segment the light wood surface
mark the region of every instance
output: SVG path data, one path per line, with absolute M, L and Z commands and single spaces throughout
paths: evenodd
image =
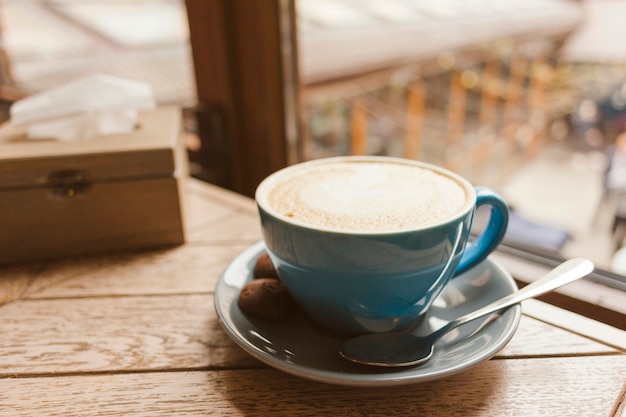
M 623 416 L 626 385 L 626 332 L 535 300 L 524 301 L 522 321 L 513 339 L 492 359 L 459 374 L 433 382 L 381 389 L 347 388 L 300 379 L 261 364 L 232 342 L 221 328 L 213 306 L 213 289 L 227 263 L 247 246 L 261 239 L 256 210 L 251 200 L 203 183 L 188 179 L 186 200 L 188 243 L 179 247 L 97 255 L 0 267 L 0 416 L 122 415 L 126 416 L 193 415 L 258 416 L 279 415 L 302 416 L 316 415 L 549 416 Z

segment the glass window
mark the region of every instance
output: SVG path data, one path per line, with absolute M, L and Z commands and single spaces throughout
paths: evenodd
M 626 127 L 626 55 L 617 44 L 626 6 L 619 2 L 553 0 L 517 1 L 422 1 L 418 0 L 344 1 L 298 0 L 301 69 L 305 96 L 306 121 L 302 159 L 353 153 L 379 154 L 419 159 L 449 167 L 476 184 L 489 185 L 503 194 L 513 209 L 505 244 L 547 257 L 588 256 L 601 268 L 620 274 L 626 274 L 626 198 L 621 191 L 626 185 L 626 169 L 622 168 L 621 134 Z
M 592 0 L 295 0 L 300 97 L 303 130 L 296 140 L 288 143 L 287 158 L 273 157 L 285 163 L 336 155 L 367 153 L 419 159 L 452 168 L 474 183 L 496 188 L 510 202 L 513 214 L 505 245 L 523 253 L 549 258 L 585 256 L 623 282 L 626 271 L 626 143 L 626 52 L 624 48 L 626 3 Z M 102 72 L 151 83 L 160 104 L 177 104 L 189 110 L 198 104 L 185 7 L 200 2 L 179 0 L 98 1 L 60 0 L 18 1 L 0 0 L 0 22 L 2 41 L 2 80 L 30 94 L 90 73 Z M 218 158 L 192 161 L 200 178 L 207 163 L 221 163 Z M 256 148 L 245 146 L 254 138 L 245 138 L 239 145 L 242 154 Z M 219 77 L 199 82 L 217 85 L 223 81 Z M 204 145 L 190 140 L 190 152 Z M 202 106 L 209 119 L 217 114 Z M 293 107 L 287 117 L 297 118 Z M 480 227 L 482 213 L 478 214 L 476 224 Z M 222 3 L 213 2 L 216 11 Z

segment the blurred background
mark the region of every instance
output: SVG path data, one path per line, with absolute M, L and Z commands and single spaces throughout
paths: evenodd
M 532 254 L 555 257 L 588 256 L 600 267 L 622 277 L 626 272 L 626 199 L 621 191 L 626 186 L 626 145 L 619 146 L 626 123 L 626 0 L 273 0 L 274 10 L 266 17 L 265 1 L 167 0 L 0 0 L 0 93 L 4 121 L 12 101 L 96 72 L 150 83 L 160 105 L 177 105 L 184 109 L 192 176 L 227 187 L 244 167 L 231 159 L 254 149 L 254 138 L 246 137 L 225 151 L 220 124 L 238 126 L 273 107 L 272 99 L 247 106 L 245 87 L 259 90 L 259 97 L 279 94 L 282 118 L 296 122 L 280 131 L 283 145 L 256 151 L 259 163 L 276 158 L 279 164 L 336 155 L 355 154 L 390 155 L 423 160 L 448 167 L 478 185 L 487 185 L 501 192 L 514 209 L 506 243 Z M 273 70 L 266 60 L 275 55 L 281 86 L 266 82 L 244 81 Z M 223 89 L 238 110 L 232 116 L 205 92 Z M 255 183 L 253 178 L 248 188 L 228 187 L 249 194 Z M 271 27 L 279 33 L 268 40 Z

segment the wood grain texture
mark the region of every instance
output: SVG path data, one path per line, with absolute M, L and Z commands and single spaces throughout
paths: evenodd
M 186 245 L 174 248 L 151 250 L 78 258 L 50 263 L 42 268 L 23 295 L 26 299 L 47 298 L 97 297 L 105 296 L 126 295 L 205 293 L 212 292 L 221 274 L 229 262 L 249 244 L 226 245 Z
M 181 372 L 4 379 L 0 379 L 0 403 L 11 416 L 47 415 L 52 416 L 84 415 L 164 416 L 168 415 L 255 416 L 454 416 L 533 417 L 539 416 L 584 417 L 613 416 L 624 381 L 626 356 L 562 358 L 522 360 L 493 360 L 453 377 L 426 383 L 397 387 L 371 389 L 340 387 L 303 380 L 271 369 L 204 372 Z M 24 393 L 40 393 L 31 396 Z
M 186 175 L 186 158 L 180 158 L 184 151 L 180 138 L 181 122 L 180 109 L 162 108 L 154 111 L 142 113 L 138 120 L 138 128 L 131 133 L 108 136 L 99 140 L 68 143 L 51 140 L 30 141 L 14 139 L 0 142 L 0 219 L 12 219 L 0 234 L 0 262 L 7 263 L 124 249 L 179 244 L 184 241 L 181 207 L 180 182 Z
M 209 243 L 218 243 L 227 244 L 244 242 L 251 244 L 261 240 L 261 234 L 260 223 L 257 215 L 245 215 L 237 212 L 237 217 L 231 215 L 213 222 L 198 227 L 188 234 L 188 241 L 192 242 Z
M 621 351 L 613 346 L 609 346 L 594 339 L 581 336 L 554 326 L 549 325 L 539 320 L 523 315 L 518 329 L 516 333 L 509 343 L 496 355 L 499 357 L 538 357 L 567 354 L 576 355 L 601 354 L 616 353 Z
M 7 265 L 0 266 L 0 305 L 12 301 L 21 297 L 27 290 L 35 278 L 38 272 L 41 267 L 41 263 L 35 263 Z
M 536 318 L 552 326 L 563 328 L 573 333 L 581 335 L 593 340 L 599 340 L 606 344 L 614 347 L 626 353 L 626 332 L 614 327 L 557 307 L 538 300 L 530 299 L 523 302 L 523 308 L 527 316 Z
M 261 235 L 257 212 L 252 200 L 193 179 L 186 179 L 185 184 L 186 203 L 183 207 L 188 245 L 142 250 L 127 250 L 19 264 L 0 265 L 0 305 L 24 296 L 29 298 L 100 295 L 110 290 L 110 294 L 148 294 L 153 293 L 207 291 L 214 286 L 220 272 L 232 258 L 247 246 L 259 240 Z
M 618 416 L 626 388 L 626 332 L 534 300 L 524 301 L 522 319 L 515 336 L 494 358 L 457 375 L 428 383 L 381 389 L 348 388 L 310 382 L 267 367 L 242 350 L 222 330 L 214 308 L 213 288 L 225 266 L 242 250 L 261 237 L 253 201 L 192 180 L 186 182 L 189 195 L 187 231 L 193 238 L 180 247 L 119 252 L 0 267 L 0 416 L 124 415 L 129 416 L 189 415 L 258 416 L 364 415 L 389 417 L 397 415 L 494 416 Z
M 223 204 L 222 202 L 204 198 L 188 191 L 186 195 L 185 214 L 187 237 L 188 241 L 193 241 L 189 236 L 194 230 L 214 223 L 229 217 L 237 211 L 234 208 Z
M 29 188 L 3 191 L 0 200 L 0 219 L 11 219 L 10 227 L 4 227 L 0 236 L 0 262 L 24 261 L 41 258 L 51 258 L 88 253 L 172 244 L 180 244 L 185 240 L 176 179 L 164 177 L 91 184 L 84 193 L 71 198 L 57 196 L 49 188 Z
M 212 185 L 189 179 L 186 184 L 187 204 L 185 208 L 185 217 L 187 222 L 186 233 L 188 242 L 209 242 L 214 243 L 245 242 L 252 243 L 261 239 L 261 233 L 258 213 L 254 201 L 235 193 L 220 189 Z
M 4 336 L 0 348 L 0 376 L 86 372 L 194 369 L 208 367 L 229 367 L 249 365 L 255 362 L 229 339 L 219 325 L 211 293 L 183 295 L 124 296 L 68 299 L 64 298 L 42 300 L 22 301 L 0 307 L 0 317 L 6 318 L 0 322 L 0 333 Z M 511 342 L 501 353 L 503 357 L 559 356 L 585 354 L 617 354 L 615 349 L 532 319 L 525 319 Z
M 216 202 L 220 204 L 227 209 L 236 211 L 241 210 L 251 213 L 256 213 L 255 201 L 248 197 L 242 195 L 192 178 L 187 178 L 186 183 L 187 189 L 190 194 L 195 195 L 205 200 Z
M 233 344 L 220 327 L 213 305 L 213 298 L 208 294 L 179 296 L 124 297 L 76 299 L 57 299 L 42 301 L 23 301 L 7 304 L 0 308 L 2 342 L 0 346 L 0 375 L 41 374 L 84 372 L 126 371 L 250 366 L 257 363 Z

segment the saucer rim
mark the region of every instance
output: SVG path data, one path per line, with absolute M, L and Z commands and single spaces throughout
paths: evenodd
M 502 325 L 502 332 L 495 344 L 482 349 L 483 353 L 472 360 L 460 361 L 458 365 L 445 368 L 439 371 L 435 370 L 425 375 L 420 373 L 418 367 L 404 369 L 410 371 L 400 373 L 392 367 L 389 372 L 366 374 L 359 374 L 324 370 L 300 364 L 289 363 L 260 349 L 252 343 L 240 332 L 235 319 L 231 316 L 229 312 L 223 311 L 221 301 L 225 291 L 229 288 L 240 290 L 242 287 L 234 287 L 226 282 L 228 275 L 238 271 L 232 271 L 242 264 L 247 264 L 258 256 L 265 248 L 264 241 L 259 241 L 246 248 L 231 260 L 222 273 L 215 287 L 214 298 L 214 307 L 221 326 L 231 339 L 246 352 L 258 360 L 276 369 L 298 377 L 314 381 L 337 385 L 357 387 L 381 387 L 403 385 L 426 382 L 457 374 L 490 359 L 508 344 L 518 328 L 521 318 L 521 305 L 517 304 L 509 308 L 505 313 L 513 315 L 509 322 Z M 511 293 L 517 289 L 517 285 L 508 271 L 499 262 L 489 257 L 478 265 L 490 263 L 500 279 L 504 280 L 511 288 Z M 237 298 L 236 296 L 226 304 L 231 308 Z M 411 373 L 410 369 L 416 369 L 418 373 Z M 246 277 L 243 282 L 248 282 L 251 277 Z

